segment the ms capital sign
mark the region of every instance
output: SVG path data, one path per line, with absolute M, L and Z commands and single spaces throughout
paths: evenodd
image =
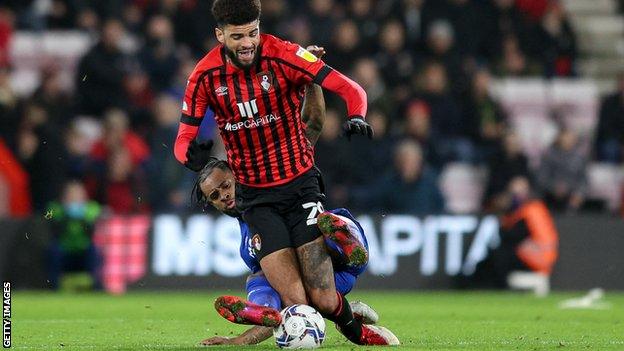
M 409 215 L 390 215 L 380 218 L 365 215 L 357 218 L 364 229 L 369 245 L 370 254 L 368 272 L 374 276 L 391 276 L 406 271 L 422 276 L 442 275 L 453 276 L 461 273 L 467 275 L 473 274 L 477 263 L 486 257 L 489 249 L 499 245 L 499 224 L 496 217 L 459 216 L 441 215 L 422 218 Z M 241 237 L 237 221 L 227 216 L 194 215 L 185 220 L 175 215 L 161 215 L 154 218 L 153 236 L 151 252 L 151 272 L 157 276 L 207 276 L 213 274 L 223 277 L 236 277 L 247 274 L 248 270 L 239 256 L 239 250 Z M 410 258 L 409 265 L 400 265 L 400 257 Z

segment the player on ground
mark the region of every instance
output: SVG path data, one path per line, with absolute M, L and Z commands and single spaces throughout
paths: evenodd
M 221 296 L 215 303 L 218 312 L 225 318 L 235 323 L 257 325 L 238 336 L 231 338 L 217 336 L 201 341 L 205 345 L 236 344 L 255 344 L 265 340 L 272 335 L 272 328 L 280 324 L 281 318 L 279 312 L 282 306 L 281 299 L 277 291 L 273 289 L 264 275 L 256 257 L 253 236 L 248 226 L 242 219 L 239 213 L 229 200 L 234 198 L 234 177 L 226 162 L 215 158 L 210 161 L 199 174 L 194 196 L 203 208 L 210 205 L 225 214 L 236 218 L 239 222 L 241 233 L 240 255 L 252 273 L 247 279 L 246 286 L 249 302 L 234 296 Z M 345 208 L 322 213 L 318 218 L 318 225 L 321 230 L 334 266 L 334 280 L 338 291 L 344 295 L 348 294 L 352 289 L 358 276 L 364 271 L 368 262 L 368 245 L 361 226 Z M 374 324 L 378 319 L 377 313 L 367 305 L 361 302 L 353 302 L 351 306 L 356 317 L 366 324 Z
M 277 289 L 285 305 L 297 303 L 312 304 L 328 319 L 334 321 L 345 336 L 355 344 L 386 345 L 390 341 L 377 330 L 364 326 L 354 318 L 347 300 L 336 291 L 331 261 L 325 249 L 322 236 L 316 225 L 316 218 L 323 210 L 324 197 L 320 188 L 321 176 L 314 166 L 313 149 L 306 139 L 300 113 L 304 85 L 314 82 L 342 97 L 346 103 L 349 118 L 345 125 L 346 134 L 365 134 L 372 138 L 372 128 L 363 120 L 366 113 L 366 94 L 359 85 L 325 64 L 309 52 L 299 46 L 259 32 L 260 0 L 215 0 L 212 11 L 218 24 L 215 33 L 220 45 L 208 53 L 198 64 L 190 77 L 183 103 L 181 122 L 175 147 L 175 158 L 197 172 L 206 164 L 203 150 L 194 140 L 207 107 L 212 109 L 226 149 L 229 164 L 237 181 L 236 204 L 253 233 L 257 244 L 257 254 L 263 271 L 272 286 Z

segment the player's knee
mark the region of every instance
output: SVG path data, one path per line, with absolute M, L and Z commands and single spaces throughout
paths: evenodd
M 334 312 L 338 306 L 338 301 L 336 291 L 328 289 L 323 290 L 319 289 L 314 289 L 310 291 L 309 290 L 308 294 L 310 298 L 310 303 L 318 309 L 321 313 L 330 314 Z

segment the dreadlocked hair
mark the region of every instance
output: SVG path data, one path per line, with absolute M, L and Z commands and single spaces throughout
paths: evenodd
M 202 170 L 198 174 L 191 192 L 191 198 L 192 204 L 198 206 L 204 211 L 210 206 L 210 202 L 206 196 L 202 191 L 200 186 L 202 182 L 204 182 L 216 168 L 226 171 L 231 169 L 230 168 L 227 162 L 211 156 L 209 160 Z
M 241 25 L 253 22 L 260 18 L 261 10 L 261 5 L 260 0 L 215 0 L 212 7 L 212 13 L 219 27 L 222 28 L 226 25 Z

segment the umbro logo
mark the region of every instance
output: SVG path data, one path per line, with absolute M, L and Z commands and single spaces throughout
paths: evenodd
M 223 96 L 228 94 L 228 88 L 225 86 L 220 86 L 219 88 L 215 89 L 215 94 L 216 92 L 217 96 Z

